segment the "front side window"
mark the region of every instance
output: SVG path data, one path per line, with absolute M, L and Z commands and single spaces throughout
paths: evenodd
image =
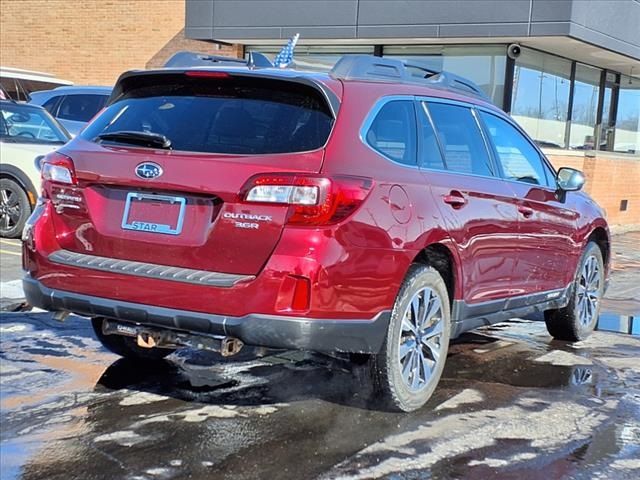
M 380 109 L 367 132 L 366 141 L 371 147 L 383 155 L 399 163 L 416 166 L 416 128 L 413 101 L 409 100 L 395 100 L 387 103 Z
M 68 120 L 82 122 L 87 122 L 93 118 L 105 104 L 108 97 L 106 95 L 88 94 L 78 94 L 76 95 L 68 95 L 63 99 L 58 112 L 58 118 Z
M 501 166 L 506 179 L 524 182 L 542 186 L 550 186 L 551 172 L 547 172 L 539 153 L 523 135 L 510 123 L 494 115 L 484 112 L 479 113 L 486 126 L 494 146 L 497 159 Z
M 3 142 L 18 143 L 42 143 L 63 144 L 69 139 L 68 134 L 60 129 L 51 118 L 44 110 L 27 107 L 19 104 L 13 105 L 3 105 L 0 111 L 0 138 Z
M 494 176 L 485 143 L 478 125 L 470 109 L 466 107 L 448 104 L 434 103 L 428 103 L 428 109 L 436 128 L 439 138 L 444 150 L 445 160 L 448 170 L 460 173 L 487 176 Z

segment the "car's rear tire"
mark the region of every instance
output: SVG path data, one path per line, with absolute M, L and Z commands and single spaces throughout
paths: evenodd
M 139 347 L 133 338 L 120 335 L 105 335 L 102 330 L 103 317 L 94 317 L 91 321 L 96 336 L 103 346 L 108 350 L 115 354 L 128 359 L 147 361 L 158 361 L 163 359 L 174 351 L 173 349 L 159 348 L 147 348 Z
M 408 412 L 421 408 L 430 398 L 438 383 L 444 367 L 449 344 L 451 325 L 449 297 L 444 280 L 434 268 L 424 265 L 416 264 L 411 267 L 396 299 L 385 340 L 381 351 L 371 359 L 372 372 L 377 395 L 386 407 L 393 410 Z
M 551 336 L 558 340 L 570 341 L 574 342 L 584 340 L 593 332 L 598 320 L 602 297 L 604 293 L 605 272 L 602 252 L 596 242 L 589 242 L 580 260 L 571 290 L 569 302 L 565 308 L 545 311 L 545 320 L 547 329 Z
M 7 238 L 15 238 L 20 237 L 24 226 L 31 212 L 31 208 L 27 194 L 18 183 L 9 178 L 0 178 L 0 236 Z

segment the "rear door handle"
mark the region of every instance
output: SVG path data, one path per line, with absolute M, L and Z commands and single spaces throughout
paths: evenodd
M 447 195 L 443 195 L 443 202 L 449 204 L 455 209 L 461 208 L 463 206 L 467 203 L 467 199 L 460 192 L 456 191 L 452 191 Z
M 532 208 L 521 205 L 518 206 L 518 211 L 526 218 L 528 218 L 532 216 L 534 212 L 534 211 Z

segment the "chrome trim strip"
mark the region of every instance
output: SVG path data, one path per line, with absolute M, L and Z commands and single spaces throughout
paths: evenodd
M 166 280 L 212 287 L 231 287 L 239 283 L 255 279 L 254 275 L 243 275 L 190 269 L 179 267 L 154 264 L 82 254 L 65 250 L 59 250 L 49 255 L 48 259 L 52 262 L 64 265 L 83 268 L 162 280 Z

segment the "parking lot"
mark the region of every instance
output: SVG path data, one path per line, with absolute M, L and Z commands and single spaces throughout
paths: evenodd
M 542 321 L 517 319 L 465 335 L 452 345 L 442 381 L 427 406 L 414 414 L 390 414 L 378 409 L 363 369 L 338 359 L 296 352 L 271 352 L 260 358 L 252 358 L 250 350 L 231 361 L 206 353 L 183 350 L 155 368 L 118 359 L 98 344 L 86 319 L 74 316 L 59 324 L 46 312 L 4 312 L 0 318 L 1 344 L 2 478 L 94 479 L 245 478 L 530 478 L 637 478 L 640 467 L 640 325 L 640 232 L 614 237 L 614 272 L 604 305 L 600 328 L 627 333 L 597 332 L 588 340 L 574 345 L 551 341 Z M 19 270 L 18 247 L 2 240 L 3 297 L 15 291 Z M 5 308 L 20 302 L 3 300 Z

